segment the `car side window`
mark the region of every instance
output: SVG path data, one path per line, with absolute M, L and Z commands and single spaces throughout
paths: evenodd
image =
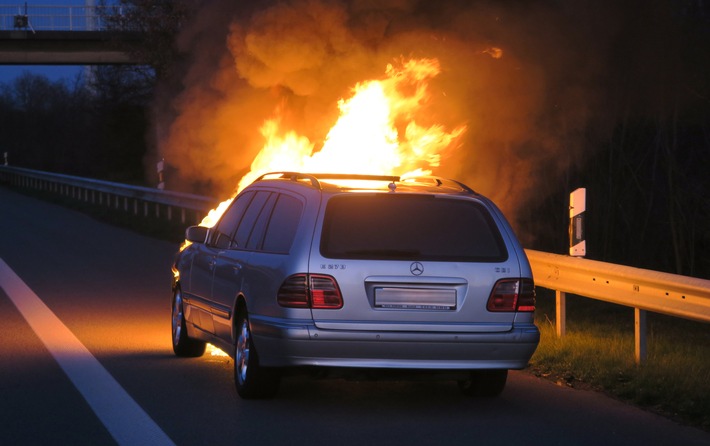
M 231 246 L 232 236 L 243 215 L 245 210 L 250 203 L 254 196 L 254 192 L 249 191 L 238 196 L 225 212 L 223 216 L 216 225 L 212 241 L 214 246 L 221 249 L 226 249 Z
M 246 210 L 243 217 L 239 223 L 234 238 L 237 247 L 242 249 L 246 248 L 248 240 L 251 234 L 257 219 L 272 192 L 264 191 L 258 191 Z
M 278 194 L 274 193 L 268 199 L 257 219 L 246 246 L 247 249 L 252 250 L 260 250 L 262 244 L 267 225 L 277 199 Z
M 292 244 L 300 221 L 303 209 L 303 205 L 300 200 L 288 195 L 282 194 L 278 198 L 270 218 L 264 239 L 263 248 L 264 251 L 280 253 L 288 253 Z

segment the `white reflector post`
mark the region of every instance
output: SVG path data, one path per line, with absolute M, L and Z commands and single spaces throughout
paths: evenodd
M 586 207 L 586 188 L 578 188 L 570 194 L 570 204 L 569 208 L 570 224 L 569 230 L 570 242 L 569 255 L 584 257 L 586 254 L 586 245 L 584 225 L 584 219 Z

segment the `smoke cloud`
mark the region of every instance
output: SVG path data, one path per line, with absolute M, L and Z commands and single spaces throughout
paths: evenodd
M 282 127 L 306 136 L 318 145 L 337 118 L 337 100 L 347 96 L 357 82 L 382 77 L 386 65 L 402 57 L 437 58 L 443 71 L 431 83 L 433 98 L 427 106 L 427 118 L 450 129 L 464 124 L 468 128 L 457 147 L 445 153 L 436 175 L 458 179 L 493 199 L 513 221 L 519 204 L 537 194 L 542 179 L 554 179 L 579 160 L 589 143 L 590 128 L 606 125 L 602 111 L 607 57 L 620 24 L 615 22 L 614 2 L 564 2 L 530 1 L 507 2 L 448 0 L 302 0 L 263 2 L 236 2 L 223 0 L 203 2 L 179 39 L 188 61 L 180 92 L 165 91 L 158 115 L 159 153 L 175 171 L 167 186 L 227 198 L 265 142 L 258 129 L 277 112 L 282 116 Z

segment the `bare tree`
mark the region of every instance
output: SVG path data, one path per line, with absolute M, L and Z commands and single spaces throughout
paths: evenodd
M 141 45 L 130 45 L 125 48 L 133 54 L 135 59 L 144 61 L 153 68 L 157 79 L 162 80 L 174 75 L 174 67 L 182 58 L 176 44 L 176 37 L 187 18 L 189 14 L 191 3 L 185 0 L 121 0 L 116 4 L 109 4 L 102 0 L 103 19 L 110 29 L 122 32 L 135 32 L 142 36 Z

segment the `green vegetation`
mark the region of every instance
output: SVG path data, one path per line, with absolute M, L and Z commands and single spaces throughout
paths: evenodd
M 634 324 L 633 309 L 605 303 L 577 296 L 567 296 L 567 335 L 563 338 L 557 338 L 555 328 L 555 304 L 554 293 L 548 290 L 538 289 L 538 305 L 535 319 L 541 331 L 541 343 L 531 361 L 530 369 L 534 374 L 567 386 L 593 389 L 667 416 L 680 422 L 710 431 L 710 325 L 651 313 L 648 316 L 647 361 L 638 367 L 634 360 Z

